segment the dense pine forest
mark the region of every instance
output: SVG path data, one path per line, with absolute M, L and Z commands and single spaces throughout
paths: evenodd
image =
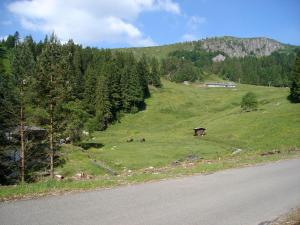
M 51 176 L 53 176 L 53 169 L 56 164 L 62 163 L 56 153 L 61 143 L 69 142 L 76 143 L 93 131 L 106 129 L 109 124 L 119 120 L 123 113 L 135 113 L 146 108 L 144 100 L 150 96 L 148 84 L 157 87 L 161 87 L 159 62 L 154 58 L 142 57 L 138 60 L 130 53 L 117 52 L 113 53 L 109 50 L 101 50 L 77 45 L 71 40 L 64 44 L 60 43 L 54 34 L 39 43 L 35 43 L 30 35 L 21 41 L 18 32 L 1 42 L 0 51 L 1 57 L 0 74 L 0 106 L 1 110 L 0 119 L 1 128 L 0 133 L 0 184 L 13 183 L 20 179 L 29 181 L 34 177 L 34 173 L 44 171 L 50 167 Z
M 162 68 L 163 72 L 171 81 L 181 82 L 185 80 L 192 81 L 205 79 L 205 72 L 217 74 L 223 79 L 246 84 L 247 84 L 282 87 L 287 87 L 291 84 L 293 76 L 293 68 L 296 57 L 297 49 L 296 47 L 289 52 L 284 52 L 274 51 L 271 55 L 258 57 L 254 55 L 251 55 L 243 57 L 230 57 L 224 53 L 219 51 L 211 52 L 204 50 L 200 44 L 195 44 L 194 50 L 176 50 L 169 53 L 168 57 L 162 60 Z M 220 62 L 213 62 L 211 59 L 219 54 L 225 55 L 225 60 Z

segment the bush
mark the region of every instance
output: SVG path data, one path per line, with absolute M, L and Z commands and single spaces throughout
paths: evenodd
M 257 98 L 255 94 L 251 92 L 249 92 L 245 94 L 242 99 L 241 106 L 242 110 L 248 112 L 252 111 L 257 110 L 258 103 Z

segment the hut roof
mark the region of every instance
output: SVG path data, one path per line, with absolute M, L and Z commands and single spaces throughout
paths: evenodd
M 194 128 L 194 130 L 206 130 L 206 128 L 198 127 L 199 128 Z

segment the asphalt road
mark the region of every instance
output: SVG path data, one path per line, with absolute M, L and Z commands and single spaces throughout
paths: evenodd
M 296 207 L 300 207 L 300 160 L 291 160 L 252 167 L 228 170 L 209 175 L 199 175 L 182 178 L 116 188 L 112 189 L 45 197 L 39 199 L 0 203 L 0 225 L 23 224 L 30 225 L 57 224 L 103 225 L 134 224 L 149 225 L 187 225 L 191 224 L 210 225 L 255 225 L 272 220 Z

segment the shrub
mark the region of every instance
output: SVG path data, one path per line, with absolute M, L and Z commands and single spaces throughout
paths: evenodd
M 258 103 L 257 98 L 255 94 L 251 92 L 249 92 L 245 94 L 242 99 L 241 106 L 242 110 L 248 112 L 252 111 L 257 110 Z

